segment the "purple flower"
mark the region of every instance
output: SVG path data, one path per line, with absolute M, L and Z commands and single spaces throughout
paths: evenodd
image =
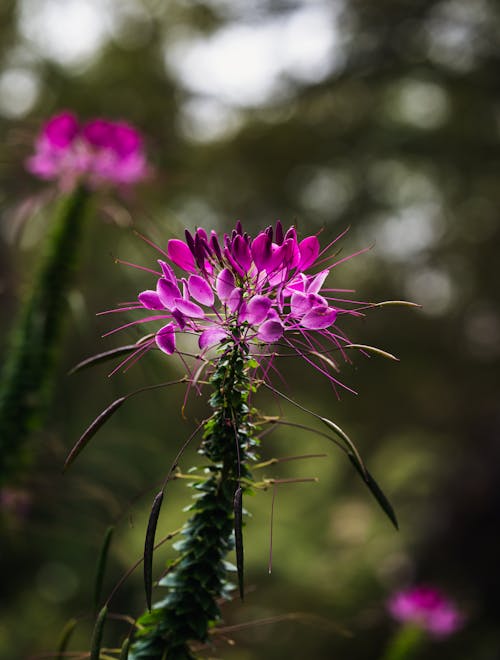
M 330 380 L 333 385 L 337 384 L 335 353 L 347 359 L 342 346 L 351 343 L 336 324 L 341 316 L 347 314 L 361 316 L 358 311 L 340 306 L 356 302 L 334 297 L 336 289 L 326 288 L 325 281 L 335 265 L 334 256 L 327 256 L 335 240 L 321 252 L 318 236 L 308 236 L 299 242 L 294 226 L 285 232 L 279 220 L 274 228 L 269 227 L 254 238 L 244 232 L 239 222 L 231 233 L 220 237 L 213 231 L 210 236 L 200 227 L 192 234 L 186 230 L 186 240 L 172 239 L 168 243 L 166 252 L 158 248 L 169 260 L 158 260 L 161 271 L 154 287 L 139 294 L 137 303 L 113 311 L 142 310 L 147 313 L 146 318 L 128 323 L 112 332 L 138 324 L 154 322 L 161 324 L 153 339 L 140 345 L 136 354 L 141 354 L 155 345 L 166 354 L 176 353 L 178 336 L 188 334 L 197 336 L 201 357 L 211 348 L 233 342 L 243 343 L 255 354 L 269 352 L 265 345 L 278 343 L 302 357 Z
M 63 112 L 51 118 L 43 127 L 35 145 L 35 153 L 27 160 L 26 167 L 31 173 L 40 178 L 48 180 L 57 180 L 63 189 L 71 189 L 80 181 L 93 188 L 101 187 L 108 184 L 119 185 L 128 185 L 133 184 L 147 177 L 150 171 L 144 151 L 142 137 L 134 127 L 124 122 L 114 122 L 103 119 L 93 119 L 81 127 L 76 116 L 69 112 Z
M 453 634 L 463 626 L 464 617 L 452 601 L 448 600 L 444 594 L 434 587 L 418 586 L 395 593 L 388 602 L 389 613 L 397 620 L 404 623 L 411 623 L 421 627 L 434 637 L 443 638 Z

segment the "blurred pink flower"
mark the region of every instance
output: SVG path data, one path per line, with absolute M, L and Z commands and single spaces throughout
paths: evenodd
M 136 128 L 124 122 L 113 122 L 103 119 L 94 119 L 82 126 L 73 113 L 65 111 L 49 119 L 43 127 L 36 141 L 34 154 L 27 160 L 26 167 L 33 174 L 41 179 L 57 180 L 63 189 L 70 189 L 80 181 L 94 188 L 109 184 L 116 185 L 130 185 L 146 178 L 150 171 L 144 151 L 142 137 Z
M 400 622 L 411 623 L 421 627 L 433 636 L 443 638 L 453 634 L 463 626 L 464 616 L 452 601 L 436 588 L 427 586 L 419 586 L 398 592 L 391 597 L 388 603 L 388 608 L 392 616 Z

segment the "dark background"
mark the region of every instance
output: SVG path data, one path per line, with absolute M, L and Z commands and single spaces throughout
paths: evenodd
M 184 422 L 181 418 L 182 389 L 154 392 L 131 401 L 110 422 L 64 478 L 60 466 L 79 434 L 107 403 L 136 387 L 175 378 L 183 372 L 177 360 L 151 354 L 127 373 L 108 379 L 106 366 L 68 378 L 65 372 L 85 356 L 120 344 L 119 337 L 100 339 L 115 321 L 93 315 L 153 284 L 146 274 L 114 264 L 114 256 L 151 266 L 158 255 L 133 234 L 133 227 L 162 244 L 188 226 L 229 230 L 238 217 L 252 233 L 279 218 L 287 225 L 295 223 L 304 235 L 322 229 L 324 243 L 350 225 L 342 254 L 373 245 L 373 250 L 337 268 L 331 281 L 356 290 L 360 300 L 411 299 L 423 305 L 422 310 L 392 307 L 373 311 L 345 328 L 354 341 L 379 346 L 401 357 L 401 363 L 358 357 L 341 378 L 360 393 L 336 399 L 324 380 L 298 361 L 282 364 L 290 392 L 299 402 L 338 421 L 355 440 L 398 512 L 402 531 L 395 533 L 340 453 L 316 436 L 284 427 L 267 437 L 261 453 L 266 457 L 325 452 L 328 458 L 286 464 L 265 476 L 319 476 L 319 483 L 282 486 L 276 499 L 273 574 L 267 574 L 271 493 L 262 493 L 246 503 L 253 515 L 245 530 L 248 600 L 223 607 L 228 625 L 290 614 L 272 625 L 255 624 L 231 635 L 237 645 L 220 644 L 218 654 L 236 660 L 276 658 L 378 659 L 395 628 L 384 607 L 392 590 L 419 581 L 444 588 L 467 613 L 467 624 L 453 639 L 428 645 L 421 657 L 484 660 L 500 659 L 500 513 L 499 373 L 500 25 L 498 2 L 484 0 L 412 1 L 288 1 L 0 0 L 0 338 L 2 351 L 51 218 L 50 188 L 30 177 L 22 167 L 42 120 L 65 107 L 85 118 L 99 115 L 133 121 L 144 132 L 157 176 L 125 199 L 101 195 L 88 222 L 78 285 L 72 290 L 58 383 L 48 425 L 31 439 L 34 464 L 5 497 L 0 557 L 1 581 L 0 657 L 12 660 L 54 650 L 61 627 L 72 616 L 91 615 L 92 581 L 105 528 L 120 518 L 105 585 L 106 592 L 141 553 L 148 507 L 176 451 L 206 408 L 193 396 Z M 182 482 L 172 484 L 160 522 L 163 534 L 181 525 L 188 496 Z M 144 606 L 140 570 L 119 593 L 115 611 L 137 615 Z M 80 624 L 71 649 L 87 650 L 91 617 Z M 115 646 L 125 625 L 108 626 L 105 645 Z M 280 412 L 272 398 L 261 396 L 260 407 L 267 415 Z M 309 423 L 297 410 L 285 407 L 284 414 L 297 423 Z M 158 553 L 158 573 L 173 551 L 166 548 Z M 183 460 L 185 469 L 196 460 L 194 452 Z

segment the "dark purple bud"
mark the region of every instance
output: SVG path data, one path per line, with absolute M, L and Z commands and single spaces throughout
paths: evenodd
M 283 232 L 283 228 L 281 223 L 279 219 L 276 223 L 276 243 L 280 246 L 283 242 L 284 238 Z
M 220 263 L 222 264 L 222 255 L 217 235 L 214 231 L 213 232 L 212 230 L 211 235 L 210 243 L 215 254 Z
M 268 226 L 265 231 L 266 234 L 269 238 L 272 243 L 273 237 L 273 230 L 272 226 Z
M 242 225 L 240 220 L 236 221 L 235 230 L 240 236 L 243 234 L 243 230 Z
M 292 225 L 287 231 L 284 237 L 284 240 L 291 239 L 292 239 L 295 241 L 297 241 L 297 237 L 295 228 Z
M 186 242 L 190 250 L 195 257 L 195 245 L 193 237 L 191 233 L 186 228 L 185 233 Z
M 203 245 L 201 236 L 196 232 L 194 242 L 194 254 L 196 263 L 200 270 L 204 270 L 205 257 L 205 251 Z

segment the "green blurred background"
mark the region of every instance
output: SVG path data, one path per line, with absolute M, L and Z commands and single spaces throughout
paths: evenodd
M 337 401 L 322 377 L 299 362 L 282 364 L 290 393 L 301 403 L 339 422 L 353 437 L 398 512 L 402 531 L 395 533 L 339 451 L 313 435 L 282 427 L 265 438 L 263 457 L 325 452 L 326 458 L 287 463 L 265 476 L 319 476 L 319 482 L 281 486 L 276 499 L 273 574 L 267 574 L 271 493 L 261 493 L 246 503 L 253 515 L 245 530 L 248 598 L 223 607 L 228 626 L 284 615 L 280 623 L 252 625 L 229 635 L 237 644 L 222 642 L 211 654 L 234 660 L 301 658 L 365 660 L 379 658 L 395 628 L 384 607 L 393 589 L 420 581 L 441 586 L 467 611 L 467 625 L 454 638 L 427 646 L 422 658 L 492 660 L 500 657 L 500 374 L 499 249 L 500 227 L 500 7 L 492 0 L 393 1 L 353 0 L 0 0 L 0 338 L 2 351 L 51 219 L 47 187 L 26 174 L 23 165 L 41 121 L 61 109 L 73 109 L 83 117 L 106 116 L 134 121 L 145 134 L 157 176 L 125 200 L 101 196 L 88 223 L 78 284 L 72 291 L 58 382 L 48 424 L 30 440 L 34 467 L 2 496 L 0 658 L 15 660 L 53 650 L 66 619 L 91 614 L 92 586 L 98 552 L 107 526 L 120 519 L 105 584 L 106 591 L 141 554 L 148 509 L 177 449 L 206 409 L 202 399 L 192 396 L 185 421 L 181 420 L 182 388 L 144 394 L 119 411 L 64 478 L 60 466 L 79 434 L 109 401 L 138 387 L 180 376 L 180 363 L 152 353 L 125 374 L 108 379 L 108 365 L 68 378 L 67 369 L 86 356 L 119 345 L 119 337 L 101 338 L 115 320 L 94 315 L 152 285 L 149 275 L 114 264 L 115 257 L 149 266 L 158 256 L 132 232 L 135 228 L 163 245 L 187 226 L 229 230 L 237 218 L 253 233 L 279 218 L 305 234 L 323 229 L 324 242 L 349 226 L 342 253 L 373 245 L 372 250 L 335 270 L 337 286 L 355 289 L 360 300 L 412 299 L 423 309 L 378 309 L 345 327 L 352 339 L 397 353 L 401 363 L 360 357 L 343 371 L 344 382 L 358 391 Z M 183 483 L 174 482 L 165 498 L 160 534 L 177 528 L 189 496 Z M 144 607 L 140 570 L 119 593 L 113 609 L 137 616 Z M 71 649 L 87 650 L 91 628 L 90 615 L 80 624 Z M 269 415 L 281 412 L 273 398 L 260 396 L 261 410 Z M 105 645 L 116 644 L 125 624 L 109 625 Z M 299 411 L 285 406 L 282 412 L 297 423 L 309 423 Z M 157 572 L 174 551 L 165 547 L 157 554 Z M 182 461 L 185 468 L 196 462 L 195 450 Z M 132 331 L 121 342 L 137 338 Z

